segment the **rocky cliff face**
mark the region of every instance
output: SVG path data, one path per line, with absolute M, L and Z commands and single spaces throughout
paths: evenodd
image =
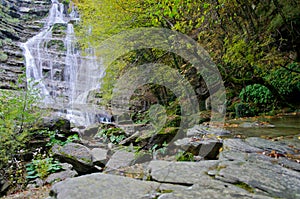
M 19 75 L 24 73 L 24 60 L 22 50 L 19 44 L 26 41 L 26 40 L 39 32 L 43 26 L 44 22 L 42 19 L 48 14 L 51 4 L 51 0 L 1 0 L 0 3 L 0 88 L 5 89 L 12 89 L 11 83 L 16 83 Z M 24 82 L 21 86 L 25 86 Z

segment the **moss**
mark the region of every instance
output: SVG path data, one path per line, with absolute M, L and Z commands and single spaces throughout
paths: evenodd
M 81 158 L 81 160 L 83 160 L 85 162 L 90 164 L 91 162 L 92 164 L 92 160 L 85 158 Z
M 166 126 L 171 127 L 178 127 L 180 126 L 181 118 L 180 116 L 176 115 L 170 115 L 172 116 L 168 116 L 166 124 Z
M 181 151 L 177 153 L 175 157 L 176 157 L 176 161 L 194 161 L 194 155 L 192 153 L 188 152 L 185 152 Z
M 172 190 L 166 190 L 168 189 L 164 190 L 159 189 L 155 190 L 159 193 L 163 194 L 168 193 L 172 193 L 174 191 Z
M 166 134 L 175 135 L 179 129 L 180 128 L 174 127 L 166 127 L 168 128 L 164 128 L 159 132 L 157 133 L 161 135 Z
M 52 40 L 47 43 L 47 48 L 54 48 L 55 50 L 64 51 L 66 50 L 65 46 L 63 41 L 59 40 Z
M 62 33 L 66 31 L 66 28 L 67 30 L 66 24 L 61 24 L 57 23 L 59 24 L 54 24 L 53 27 L 52 31 L 54 32 L 52 33 Z
M 222 170 L 223 169 L 227 168 L 227 165 L 218 165 L 216 169 L 218 171 Z
M 234 183 L 234 185 L 247 191 L 251 193 L 254 193 L 254 188 L 247 184 L 243 182 L 237 182 L 239 183 Z
M 1 51 L 0 54 L 0 61 L 4 62 L 5 61 L 8 59 L 8 55 Z

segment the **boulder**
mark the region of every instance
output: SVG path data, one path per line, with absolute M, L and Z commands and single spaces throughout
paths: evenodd
M 151 193 L 156 191 L 159 187 L 160 184 L 155 182 L 142 181 L 124 177 L 107 174 L 99 173 L 95 173 L 93 174 L 87 175 L 69 179 L 55 184 L 52 188 L 50 193 L 51 199 L 80 199 L 84 198 L 93 199 L 97 199 L 101 198 L 108 199 L 118 199 L 147 198 L 151 198 Z
M 216 167 L 220 161 L 214 160 L 203 161 L 197 162 L 173 162 L 163 161 L 159 160 L 159 161 L 154 160 L 156 161 L 151 161 L 148 167 L 151 179 L 160 182 L 177 184 L 192 185 L 201 181 L 206 174 L 210 169 L 211 168 Z
M 132 164 L 135 159 L 135 154 L 133 152 L 129 152 L 122 150 L 118 150 L 120 151 L 115 152 L 109 160 L 106 165 L 105 171 L 108 172 L 112 170 L 115 170 L 119 168 L 126 167 L 132 165 Z
M 173 191 L 169 193 L 164 193 L 157 198 L 160 199 L 175 199 L 173 198 L 180 199 L 221 199 L 219 198 L 226 199 L 238 198 L 249 199 L 270 199 L 272 198 L 264 195 L 263 195 L 251 193 L 243 189 L 231 184 L 218 181 L 208 177 L 204 179 L 203 178 L 200 184 L 195 184 L 192 186 L 184 189 L 184 188 L 179 187 L 177 188 L 173 188 Z
M 254 158 L 247 161 L 233 161 L 221 162 L 217 167 L 219 170 L 215 176 L 216 179 L 233 184 L 241 184 L 246 185 L 250 188 L 255 188 L 263 191 L 269 194 L 273 197 L 280 198 L 300 198 L 300 186 L 299 188 L 300 181 L 299 172 L 294 171 L 272 163 L 271 161 L 265 161 L 257 159 L 254 155 Z
M 79 174 L 75 171 L 71 169 L 73 169 L 73 166 L 71 164 L 65 163 L 61 163 L 61 164 L 63 171 L 62 171 L 55 173 L 50 174 L 45 180 L 46 183 L 50 184 L 57 181 L 63 181 L 63 180 L 77 176 Z
M 72 170 L 65 170 L 67 171 L 62 171 L 55 173 L 51 174 L 46 178 L 45 182 L 49 184 L 53 183 L 53 182 L 66 180 L 66 179 L 74 177 L 78 175 L 78 173 L 76 171 Z
M 69 143 L 63 146 L 55 145 L 52 147 L 52 151 L 54 156 L 60 159 L 61 162 L 66 162 L 72 164 L 75 170 L 80 173 L 85 173 L 89 172 L 94 168 L 92 156 L 91 151 L 86 147 L 80 144 L 74 143 Z
M 88 140 L 90 140 L 94 138 L 94 137 L 98 132 L 100 127 L 99 124 L 95 124 L 90 126 L 89 126 L 85 129 L 83 131 L 81 135 L 82 138 Z
M 219 155 L 219 151 L 222 146 L 222 142 L 220 140 L 214 139 L 204 139 L 200 140 L 192 138 L 185 138 L 175 141 L 174 144 L 175 146 L 180 148 L 180 149 L 186 151 L 184 152 L 189 152 L 196 156 L 200 156 L 207 159 L 217 159 L 218 153 Z
M 91 151 L 93 159 L 93 164 L 101 167 L 104 167 L 107 162 L 108 158 L 107 156 L 108 154 L 108 150 L 100 148 L 93 148 Z
M 59 117 L 54 116 L 52 117 L 47 117 L 43 118 L 43 121 L 41 125 L 41 128 L 45 128 L 50 130 L 51 131 L 56 131 L 58 133 L 64 133 L 62 134 L 68 135 L 70 134 L 71 126 L 70 121 L 67 119 Z

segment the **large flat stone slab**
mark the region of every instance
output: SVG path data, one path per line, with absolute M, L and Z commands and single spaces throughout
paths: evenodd
M 196 183 L 202 180 L 203 178 L 210 169 L 212 169 L 218 165 L 219 161 L 215 160 L 207 160 L 209 161 L 191 162 L 179 162 L 157 161 L 151 161 L 149 165 L 148 166 L 151 178 L 156 181 L 161 182 L 167 183 L 182 184 L 191 185 Z
M 129 199 L 148 198 L 152 198 L 149 196 L 159 188 L 160 184 L 155 182 L 143 181 L 133 179 L 120 176 L 111 175 L 109 174 L 96 173 L 87 175 L 70 179 L 57 183 L 52 186 L 51 193 L 51 199 Z
M 265 192 L 269 194 L 274 197 L 291 198 L 300 198 L 300 177 L 299 172 L 288 169 L 276 164 L 273 164 L 272 162 L 256 159 L 256 161 L 250 159 L 255 157 L 250 157 L 248 161 L 234 161 L 222 162 L 217 166 L 220 170 L 214 178 L 227 182 L 235 184 L 236 183 L 245 183 L 251 187 L 256 188 Z
M 284 154 L 293 154 L 295 153 L 294 149 L 285 144 L 279 142 L 273 141 L 268 140 L 256 137 L 250 137 L 245 140 L 245 142 L 254 147 L 259 148 L 265 151 L 273 151 L 273 150 L 279 153 Z
M 157 198 L 159 199 L 222 199 L 230 199 L 234 198 L 251 199 L 271 199 L 271 197 L 250 193 L 243 189 L 233 185 L 227 184 L 210 179 L 207 180 L 209 181 L 204 181 L 204 183 L 194 185 L 188 189 L 181 189 L 176 190 L 172 191 L 174 192 L 163 194 Z
M 250 153 L 255 152 L 261 152 L 264 150 L 253 146 L 251 146 L 247 143 L 240 139 L 225 139 L 223 142 L 223 147 L 225 150 L 238 151 Z

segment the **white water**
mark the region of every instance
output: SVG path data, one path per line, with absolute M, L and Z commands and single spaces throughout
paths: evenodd
M 95 104 L 88 103 L 90 91 L 95 90 L 100 88 L 100 80 L 105 74 L 103 65 L 99 59 L 94 54 L 93 49 L 86 52 L 87 56 L 81 56 L 76 46 L 76 40 L 73 25 L 70 21 L 77 21 L 78 19 L 73 7 L 70 16 L 64 16 L 64 6 L 56 0 L 52 0 L 52 5 L 44 27 L 40 33 L 30 39 L 25 43 L 21 44 L 25 58 L 26 64 L 26 73 L 28 85 L 34 86 L 40 90 L 40 94 L 43 99 L 43 103 L 50 107 L 58 109 L 66 113 L 66 117 L 76 124 L 85 126 L 95 122 L 96 114 L 104 115 Z M 60 25 L 67 27 L 65 38 L 58 38 L 53 35 L 53 26 Z M 58 52 L 54 49 L 49 49 L 48 44 L 54 41 L 63 42 L 66 52 Z M 63 53 L 65 58 L 61 58 Z M 104 120 L 103 117 L 99 119 Z

